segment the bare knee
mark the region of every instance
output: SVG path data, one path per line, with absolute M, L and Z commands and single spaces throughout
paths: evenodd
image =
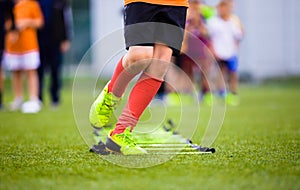
M 162 45 L 156 44 L 154 48 L 153 60 L 147 69 L 146 72 L 150 75 L 157 78 L 163 79 L 165 75 L 168 70 L 169 66 L 171 65 L 172 49 L 164 45 Z
M 172 49 L 165 45 L 161 44 L 155 44 L 153 56 L 153 58 L 159 60 L 167 62 L 170 62 L 171 60 L 172 55 L 173 51 Z
M 140 47 L 135 46 L 137 47 L 131 47 L 129 50 L 127 55 L 126 56 L 127 64 L 132 64 L 139 61 L 144 60 L 148 60 L 152 58 L 153 54 L 153 48 L 151 47 L 146 47 L 138 46 Z
M 153 49 L 152 47 L 134 46 L 135 47 L 131 47 L 126 55 L 123 60 L 123 66 L 128 72 L 137 73 L 138 73 L 145 69 L 151 62 L 151 61 L 153 54 Z

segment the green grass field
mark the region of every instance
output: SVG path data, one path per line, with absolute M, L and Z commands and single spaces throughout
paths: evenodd
M 217 139 L 213 145 L 217 151 L 214 155 L 179 155 L 164 164 L 148 168 L 140 169 L 123 168 L 112 164 L 95 155 L 88 152 L 89 148 L 81 137 L 74 119 L 72 107 L 72 95 L 71 82 L 66 83 L 64 91 L 63 104 L 58 110 L 54 110 L 47 106 L 37 115 L 25 115 L 18 113 L 0 112 L 0 189 L 115 189 L 155 189 L 159 190 L 172 189 L 264 189 L 300 189 L 300 79 L 271 81 L 258 85 L 242 85 L 240 92 L 242 103 L 237 107 L 228 107 L 222 129 Z M 6 87 L 7 91 L 5 98 L 6 103 L 11 98 L 10 88 Z M 201 118 L 203 121 L 208 118 Z

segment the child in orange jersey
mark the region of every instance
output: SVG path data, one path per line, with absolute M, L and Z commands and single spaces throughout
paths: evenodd
M 12 71 L 12 78 L 14 94 L 15 98 L 10 107 L 11 111 L 15 111 L 21 108 L 24 113 L 36 113 L 40 111 L 41 107 L 38 97 L 38 79 L 36 70 L 40 64 L 39 51 L 37 36 L 37 29 L 43 25 L 43 18 L 38 2 L 31 0 L 16 0 L 14 11 L 15 21 L 18 32 L 17 34 L 9 32 L 6 36 L 6 46 L 4 56 L 4 63 L 8 70 Z M 27 81 L 29 96 L 29 101 L 23 103 L 22 75 L 25 72 L 27 76 Z

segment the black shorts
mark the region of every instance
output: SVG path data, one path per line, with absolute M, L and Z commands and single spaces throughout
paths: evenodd
M 136 3 L 131 3 L 125 6 L 124 11 L 124 19 L 125 29 L 124 33 L 126 48 L 127 49 L 132 46 L 152 46 L 156 43 L 161 43 L 166 45 L 170 47 L 173 51 L 173 55 L 179 55 L 182 44 L 186 19 L 186 15 L 187 7 L 179 6 L 172 6 L 158 5 L 138 2 Z

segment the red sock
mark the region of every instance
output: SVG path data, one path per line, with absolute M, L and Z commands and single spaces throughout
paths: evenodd
M 123 56 L 120 61 L 118 63 L 111 80 L 108 86 L 108 92 L 112 92 L 115 96 L 120 97 L 122 97 L 129 82 L 133 79 L 135 75 L 127 73 L 122 64 Z
M 162 80 L 154 78 L 150 76 L 145 73 L 143 73 L 135 85 L 129 97 L 128 102 L 119 119 L 115 129 L 114 128 L 113 134 L 118 134 L 123 133 L 123 132 L 126 128 L 130 126 L 132 131 L 136 125 L 140 117 L 153 98 L 156 94 L 161 85 L 162 81 Z

